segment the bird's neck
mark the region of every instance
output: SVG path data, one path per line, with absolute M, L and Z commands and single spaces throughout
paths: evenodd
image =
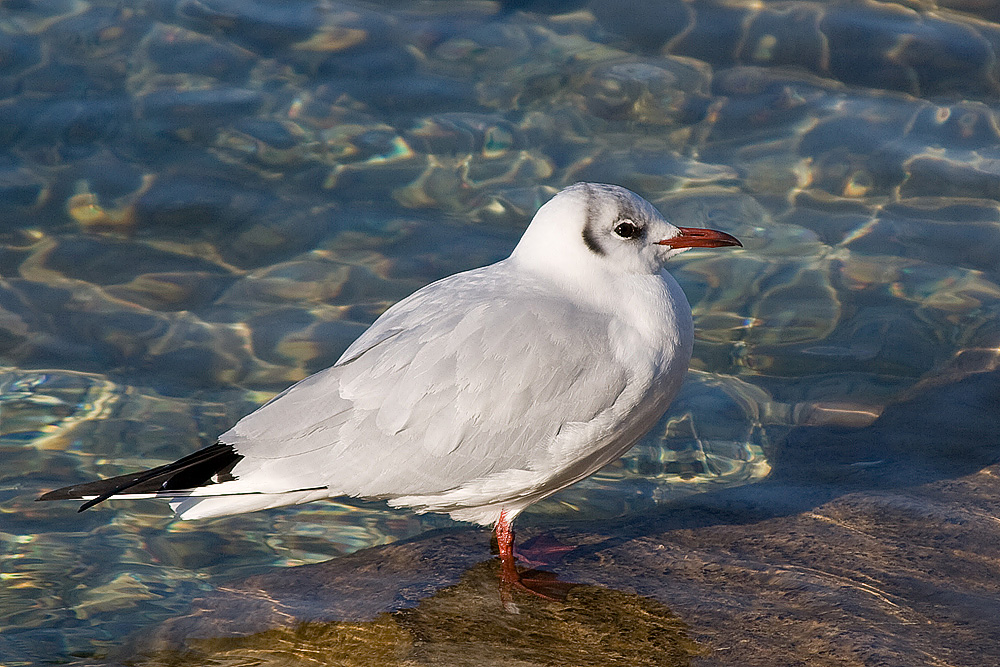
M 553 289 L 561 291 L 574 301 L 587 304 L 596 310 L 617 313 L 633 304 L 645 310 L 647 300 L 658 301 L 664 299 L 664 277 L 660 274 L 644 275 L 616 271 L 600 262 L 588 261 L 565 255 L 559 256 L 539 257 L 522 252 L 514 254 L 505 261 L 511 270 L 522 276 L 530 276 Z M 676 285 L 672 278 L 665 276 L 668 280 Z
M 664 271 L 657 274 L 635 274 L 610 271 L 598 263 L 579 264 L 554 262 L 549 264 L 536 262 L 529 264 L 518 262 L 518 258 L 513 256 L 505 262 L 511 262 L 510 269 L 522 276 L 531 275 L 547 290 L 558 290 L 571 300 L 590 310 L 608 315 L 610 325 L 623 339 L 624 344 L 648 351 L 655 357 L 678 353 L 689 356 L 693 340 L 693 329 L 690 307 L 682 290 L 674 278 Z

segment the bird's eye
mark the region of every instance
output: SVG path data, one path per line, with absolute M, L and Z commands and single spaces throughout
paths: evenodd
M 635 237 L 639 231 L 637 226 L 631 222 L 625 221 L 619 224 L 614 228 L 614 232 L 621 237 L 627 239 Z

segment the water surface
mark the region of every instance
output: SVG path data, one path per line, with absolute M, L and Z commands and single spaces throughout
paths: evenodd
M 506 257 L 536 208 L 561 187 L 580 180 L 616 183 L 637 191 L 677 224 L 722 228 L 745 241 L 743 251 L 686 253 L 671 266 L 694 307 L 697 341 L 688 383 L 666 417 L 621 461 L 525 513 L 525 526 L 637 516 L 696 493 L 761 482 L 785 455 L 801 460 L 788 433 L 805 426 L 858 431 L 922 387 L 995 370 L 1000 346 L 1000 204 L 997 53 L 1000 17 L 972 3 L 644 2 L 347 2 L 27 0 L 0 4 L 0 533 L 4 560 L 0 593 L 0 656 L 11 666 L 98 659 L 135 631 L 185 612 L 191 599 L 227 581 L 279 567 L 315 563 L 453 524 L 446 518 L 393 511 L 378 503 L 328 502 L 215 520 L 173 523 L 165 505 L 122 501 L 79 515 L 72 505 L 33 504 L 43 490 L 171 461 L 205 444 L 286 385 L 330 364 L 387 306 L 434 279 Z M 894 478 L 891 459 L 835 458 L 823 470 L 871 463 L 875 480 Z M 945 457 L 980 468 L 990 453 L 945 450 Z

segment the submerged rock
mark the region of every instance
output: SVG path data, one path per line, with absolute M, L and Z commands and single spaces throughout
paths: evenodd
M 593 586 L 573 587 L 565 602 L 555 603 L 519 593 L 516 598 L 517 613 L 504 612 L 497 591 L 498 563 L 491 561 L 477 564 L 465 572 L 458 583 L 442 589 L 413 607 L 376 615 L 372 620 L 331 622 L 290 620 L 289 624 L 243 636 L 186 640 L 182 646 L 150 651 L 145 648 L 146 657 L 128 662 L 146 667 L 195 665 L 251 659 L 258 665 L 315 665 L 315 656 L 322 655 L 324 661 L 342 666 L 397 665 L 433 665 L 437 667 L 516 664 L 520 666 L 567 665 L 614 667 L 682 667 L 704 651 L 686 635 L 685 626 L 668 608 L 653 599 Z

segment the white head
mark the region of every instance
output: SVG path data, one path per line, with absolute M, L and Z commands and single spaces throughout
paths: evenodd
M 538 210 L 510 257 L 522 265 L 565 275 L 581 271 L 593 273 L 603 270 L 614 273 L 658 274 L 668 259 L 693 247 L 742 246 L 738 240 L 726 233 L 712 230 L 679 227 L 671 224 L 647 201 L 627 189 L 612 185 L 588 183 L 578 183 L 561 191 Z

